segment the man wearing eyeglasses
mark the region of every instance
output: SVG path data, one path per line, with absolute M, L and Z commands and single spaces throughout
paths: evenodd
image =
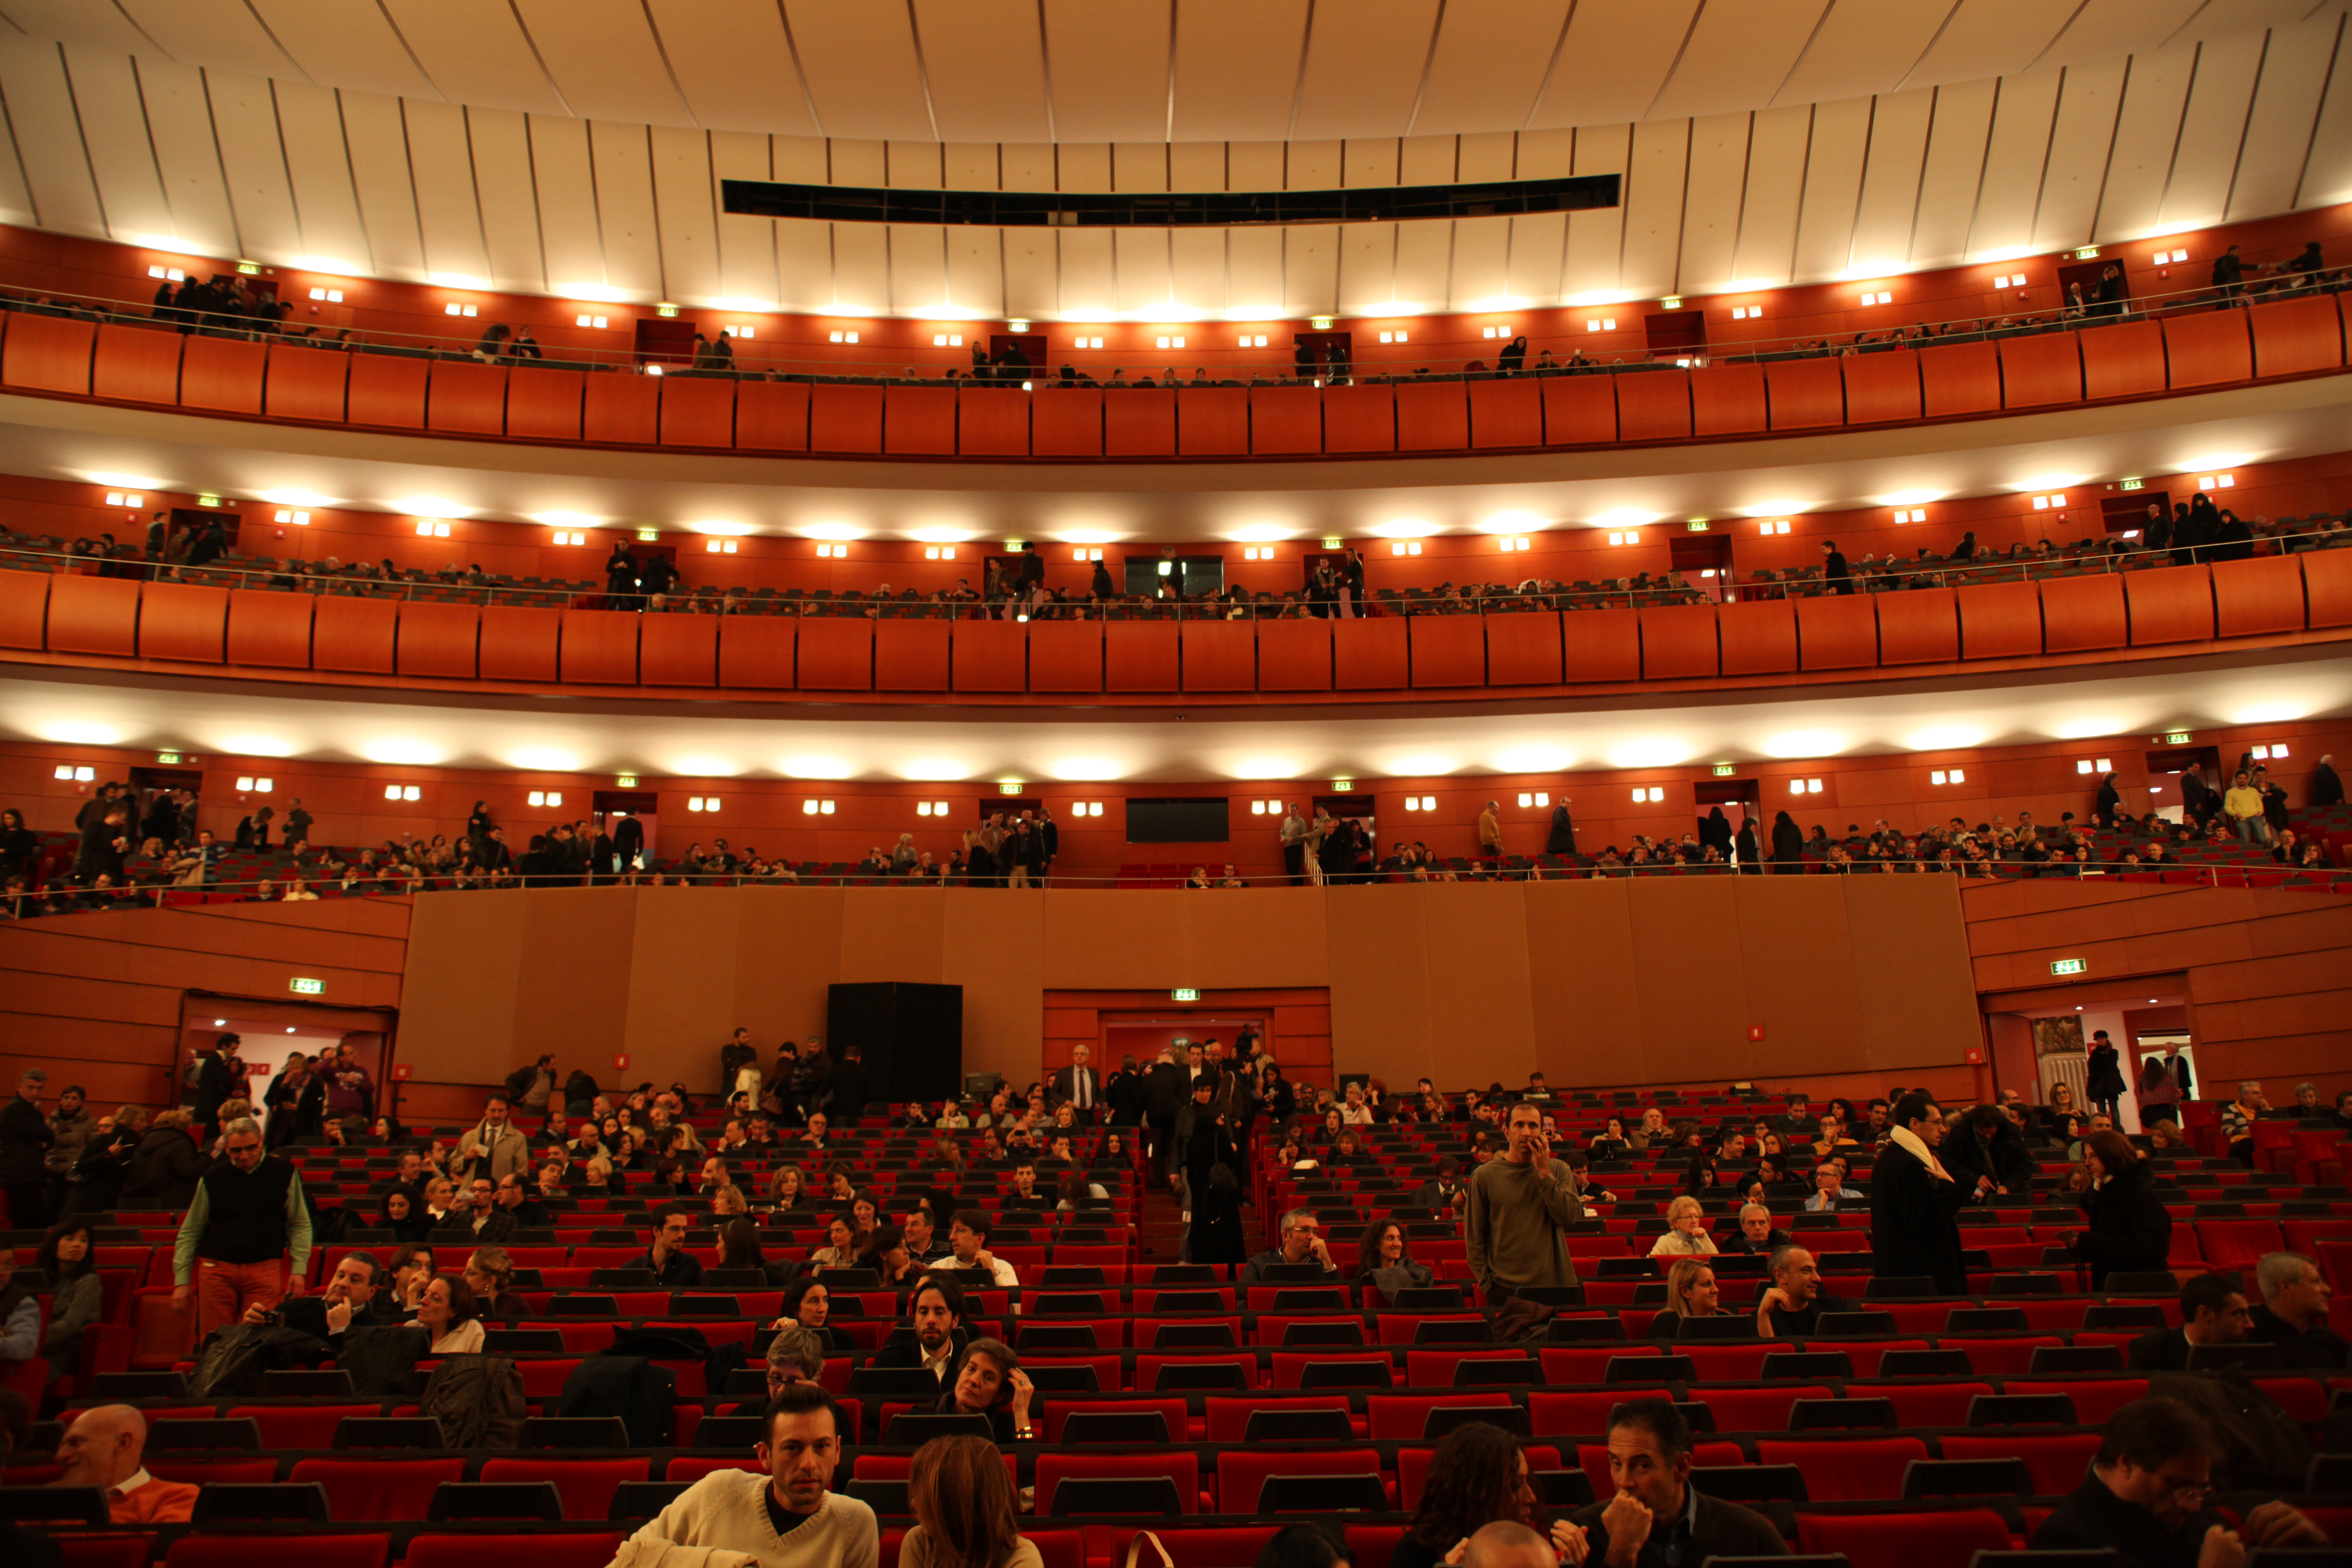
M 2325 1546 L 2326 1538 L 2311 1521 L 2279 1500 L 2269 1500 L 2242 1512 L 2242 1524 L 2233 1532 L 2209 1505 L 2217 1442 L 2201 1419 L 2184 1404 L 2168 1398 L 2148 1398 L 2121 1407 L 2106 1423 L 2090 1476 L 2043 1523 L 2030 1542 L 2032 1550 L 2112 1550 L 2140 1568 L 2239 1568 L 2252 1547 Z

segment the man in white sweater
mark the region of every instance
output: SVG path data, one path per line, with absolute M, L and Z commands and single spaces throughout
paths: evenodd
M 841 1445 L 832 1399 L 819 1384 L 804 1383 L 785 1386 L 768 1405 L 764 1413 L 768 1439 L 754 1450 L 768 1474 L 741 1470 L 713 1471 L 679 1496 L 632 1538 L 633 1543 L 722 1549 L 748 1553 L 767 1568 L 877 1568 L 879 1530 L 874 1510 L 864 1502 L 831 1492 L 828 1485 L 840 1458 Z

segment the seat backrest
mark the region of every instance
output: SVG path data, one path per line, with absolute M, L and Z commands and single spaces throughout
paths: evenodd
M 1966 1568 L 1978 1551 L 2008 1551 L 2012 1543 L 2009 1529 L 1999 1513 L 1982 1508 L 1914 1513 L 1878 1513 L 1836 1516 L 1798 1511 L 1798 1552 L 1811 1553 L 1839 1552 L 1856 1563 L 1903 1563 L 1907 1568 Z
M 1842 1441 L 1826 1439 L 1793 1441 L 1760 1440 L 1756 1447 L 1760 1464 L 1794 1464 L 1803 1468 L 1812 1501 L 1840 1501 L 1900 1498 L 1905 1468 L 1912 1460 L 1929 1458 L 1925 1442 L 1916 1437 L 1879 1437 Z

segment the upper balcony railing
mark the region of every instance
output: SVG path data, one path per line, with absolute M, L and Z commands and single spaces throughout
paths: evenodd
M 547 359 L 509 339 L 284 330 L 282 322 L 65 296 L 0 298 L 0 387 L 228 415 L 479 437 L 698 449 L 890 457 L 1156 459 L 1433 454 L 1706 439 L 2020 412 L 2339 370 L 2347 361 L 2339 273 L 2268 279 L 2229 299 L 2211 288 L 2091 304 L 2078 311 L 1925 323 L 1833 342 L 1815 337 L 1692 345 L 1606 364 L 1585 363 L 1571 342 L 1533 350 L 1524 342 L 1360 346 L 1349 362 L 1312 363 L 1276 354 L 1257 364 L 1185 370 L 1181 350 L 1153 366 L 999 363 L 941 370 L 846 343 L 823 359 L 761 358 L 709 349 L 699 365 L 615 353 Z

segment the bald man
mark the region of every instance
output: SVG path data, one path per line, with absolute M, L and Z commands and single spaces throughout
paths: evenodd
M 83 1410 L 65 1431 L 55 1457 L 62 1473 L 51 1485 L 58 1487 L 98 1487 L 105 1492 L 113 1524 L 123 1525 L 189 1521 L 198 1492 L 197 1485 L 157 1480 L 143 1468 L 142 1454 L 149 1429 L 144 1416 L 130 1405 L 113 1404 Z
M 1461 1560 L 1461 1568 L 1559 1568 L 1559 1555 L 1542 1536 L 1528 1526 L 1514 1521 L 1498 1521 L 1483 1527 L 1467 1539 Z

